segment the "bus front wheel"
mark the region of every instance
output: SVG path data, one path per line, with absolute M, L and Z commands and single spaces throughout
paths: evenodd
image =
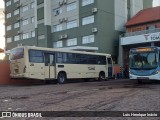
M 61 72 L 58 74 L 57 81 L 59 84 L 64 84 L 66 81 L 66 74 L 64 72 Z
M 137 80 L 138 84 L 142 84 L 143 83 L 142 80 L 139 79 Z
M 99 81 L 105 80 L 105 73 L 104 72 L 100 72 L 98 80 L 101 80 Z

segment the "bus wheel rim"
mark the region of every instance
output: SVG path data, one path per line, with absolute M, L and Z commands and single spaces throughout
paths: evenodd
M 60 79 L 59 77 L 60 82 L 64 82 L 65 79 L 63 75 L 60 75 Z

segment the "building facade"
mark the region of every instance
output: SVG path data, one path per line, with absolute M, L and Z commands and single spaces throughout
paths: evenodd
M 119 54 L 119 64 L 122 66 L 128 66 L 129 60 L 129 52 L 131 48 L 141 47 L 154 46 L 160 46 L 160 5 L 159 7 L 149 8 L 141 11 L 130 20 L 126 23 L 126 31 L 127 31 L 123 36 L 122 35 L 120 39 Z
M 4 8 L 0 8 L 0 29 L 1 27 L 0 33 L 1 31 L 0 38 L 0 48 L 4 49 L 5 41 L 4 42 L 5 37 L 4 39 L 5 32 L 4 29 Z
M 28 45 L 44 47 L 55 48 L 63 48 L 80 50 L 91 51 L 96 51 L 104 53 L 111 53 L 117 62 L 119 35 L 125 31 L 124 25 L 127 21 L 129 19 L 136 14 L 136 13 L 144 8 L 152 6 L 152 0 L 90 0 L 5 0 L 5 15 L 6 37 L 6 50 L 9 50 L 19 45 Z

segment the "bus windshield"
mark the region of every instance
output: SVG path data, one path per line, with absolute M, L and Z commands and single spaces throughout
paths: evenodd
M 14 60 L 23 58 L 24 56 L 24 48 L 18 48 L 11 50 L 10 55 L 10 60 Z
M 157 67 L 158 65 L 158 54 L 155 52 L 136 52 L 138 53 L 134 53 L 130 54 L 130 68 L 133 69 L 152 69 Z

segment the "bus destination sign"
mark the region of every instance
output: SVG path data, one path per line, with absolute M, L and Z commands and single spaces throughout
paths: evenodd
M 136 51 L 139 52 L 146 52 L 153 51 L 153 49 L 151 48 L 137 48 Z

